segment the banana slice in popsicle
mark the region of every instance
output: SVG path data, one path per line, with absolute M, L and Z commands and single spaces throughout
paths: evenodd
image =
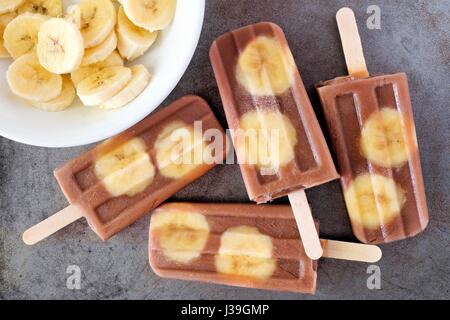
M 297 136 L 295 128 L 287 116 L 277 111 L 259 110 L 254 110 L 243 115 L 240 120 L 240 125 L 241 133 L 245 136 L 236 138 L 236 149 L 240 156 L 240 160 L 248 164 L 254 164 L 267 172 L 271 172 L 275 173 L 279 168 L 291 162 L 295 156 L 294 148 L 297 143 Z
M 375 164 L 386 168 L 399 167 L 404 165 L 408 160 L 408 153 L 405 138 L 405 128 L 401 113 L 392 108 L 384 108 L 373 113 L 365 123 L 362 130 L 360 143 L 362 154 L 369 160 Z
M 254 278 L 265 279 L 272 276 L 276 268 L 276 260 L 272 258 L 273 245 L 271 237 L 263 234 L 256 227 L 242 226 L 230 228 L 222 234 L 220 248 L 218 253 L 215 257 L 215 265 L 217 272 L 225 274 L 250 277 Z
M 159 246 L 161 247 L 165 256 L 171 260 L 180 263 L 186 264 L 191 262 L 200 256 L 208 240 L 210 228 L 205 216 L 197 212 L 179 211 L 170 211 L 166 212 L 155 213 L 152 217 L 150 227 L 158 237 Z
M 256 39 L 249 43 L 239 57 L 236 70 L 236 76 L 239 83 L 251 94 L 259 96 L 264 95 L 278 95 L 283 93 L 290 88 L 294 79 L 295 64 L 291 55 L 287 48 L 283 48 L 281 44 L 274 38 L 265 36 L 258 36 Z
M 406 201 L 405 191 L 392 179 L 378 174 L 365 174 L 357 177 L 344 191 L 344 196 L 346 204 L 351 221 L 356 222 L 369 229 L 376 229 L 389 223 L 397 217 Z
M 133 196 L 145 190 L 152 182 L 155 175 L 155 169 L 147 152 L 145 142 L 140 138 L 134 138 L 108 153 L 98 158 L 95 162 L 95 174 L 101 181 L 110 194 L 116 197 L 122 195 Z
M 166 126 L 162 131 L 155 142 L 156 160 L 159 171 L 163 176 L 175 179 L 183 177 L 203 163 L 203 153 L 206 147 L 201 133 L 195 132 L 194 128 L 180 121 L 174 121 Z

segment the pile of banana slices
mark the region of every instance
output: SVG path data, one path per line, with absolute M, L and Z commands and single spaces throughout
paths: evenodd
M 0 58 L 10 58 L 14 59 L 7 71 L 7 81 L 12 92 L 19 97 L 25 99 L 30 105 L 45 111 L 61 111 L 71 106 L 77 95 L 85 106 L 98 106 L 103 109 L 114 109 L 124 106 L 141 94 L 150 81 L 150 74 L 145 66 L 137 65 L 130 67 L 124 66 L 124 60 L 132 61 L 146 53 L 155 41 L 159 32 L 170 24 L 175 14 L 176 0 L 119 0 L 114 3 L 110 0 L 82 0 L 64 10 L 62 0 L 0 0 Z

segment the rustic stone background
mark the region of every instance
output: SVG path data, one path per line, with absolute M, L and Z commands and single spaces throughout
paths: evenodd
M 323 119 L 313 85 L 319 81 L 344 74 L 346 70 L 334 16 L 341 6 L 350 6 L 356 11 L 369 69 L 373 73 L 406 72 L 409 77 L 431 218 L 430 225 L 424 233 L 412 239 L 382 246 L 384 256 L 381 262 L 382 289 L 373 291 L 366 289 L 366 264 L 327 260 L 320 261 L 318 287 L 316 297 L 161 279 L 154 275 L 147 262 L 147 248 L 148 216 L 104 244 L 81 220 L 34 247 L 27 247 L 21 241 L 21 234 L 25 229 L 65 206 L 66 202 L 52 175 L 52 170 L 91 146 L 63 149 L 48 149 L 26 146 L 0 137 L 0 298 L 11 299 L 162 299 L 329 299 L 378 299 L 449 298 L 450 278 L 450 196 L 449 143 L 450 135 L 449 86 L 450 40 L 448 24 L 450 17 L 450 3 L 445 0 L 397 1 L 379 0 L 375 1 L 257 0 L 207 0 L 203 33 L 193 61 L 178 86 L 167 99 L 164 105 L 186 94 L 199 94 L 208 101 L 224 126 L 226 122 L 208 56 L 209 46 L 216 37 L 229 30 L 264 20 L 276 22 L 283 27 L 319 118 Z M 238 165 L 218 167 L 176 195 L 173 199 L 218 202 L 248 202 Z M 322 236 L 340 240 L 353 240 L 338 181 L 306 191 L 313 211 L 320 220 Z M 372 3 L 381 7 L 382 30 L 370 30 L 365 27 L 366 9 Z M 67 290 L 66 285 L 66 267 L 77 264 L 82 270 L 82 290 Z

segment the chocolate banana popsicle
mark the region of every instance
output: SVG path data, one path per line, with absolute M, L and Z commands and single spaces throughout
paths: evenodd
M 417 140 L 407 78 L 404 73 L 370 76 L 367 70 L 353 12 L 347 8 L 339 10 L 337 17 L 350 75 L 317 84 L 317 88 L 326 117 L 334 148 L 336 152 L 341 176 L 341 183 L 347 208 L 354 233 L 359 240 L 366 243 L 384 243 L 403 239 L 416 235 L 425 229 L 429 220 Z
M 299 234 L 291 208 L 287 205 L 223 204 L 167 203 L 156 209 L 152 214 L 150 226 L 149 257 L 150 264 L 155 273 L 162 277 L 270 290 L 298 292 L 314 294 L 316 289 L 317 269 L 317 261 L 312 260 L 307 256 L 299 239 Z M 325 240 L 321 240 L 324 250 L 324 257 L 370 262 L 378 261 L 381 257 L 381 250 L 375 246 Z
M 185 96 L 157 113 L 151 115 L 131 128 L 101 144 L 71 161 L 55 171 L 55 175 L 62 190 L 71 205 L 53 216 L 26 231 L 23 236 L 25 243 L 34 244 L 81 217 L 85 217 L 91 227 L 101 239 L 106 240 L 137 220 L 181 189 L 204 174 L 224 159 L 226 146 L 224 142 L 226 138 L 223 130 L 206 102 L 198 96 Z
M 210 55 L 229 126 L 234 133 L 233 140 L 250 199 L 258 203 L 265 203 L 288 194 L 292 191 L 313 187 L 338 178 L 330 153 L 284 35 L 280 27 L 272 23 L 264 22 L 232 31 L 216 39 L 211 48 Z M 255 130 L 258 144 L 252 145 L 250 139 L 239 139 L 238 130 Z M 276 146 L 276 141 L 270 137 L 270 130 L 278 131 L 280 143 Z
M 210 56 L 237 155 L 249 198 L 258 203 L 265 203 L 288 194 L 298 220 L 301 234 L 307 253 L 312 259 L 320 258 L 318 235 L 311 238 L 315 230 L 312 215 L 305 210 L 300 210 L 295 204 L 296 200 L 305 198 L 304 189 L 316 186 L 338 178 L 329 150 L 314 112 L 282 29 L 273 23 L 263 22 L 229 32 L 215 40 L 210 51 Z

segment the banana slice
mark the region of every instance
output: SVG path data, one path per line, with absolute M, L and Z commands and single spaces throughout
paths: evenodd
M 191 262 L 200 256 L 207 242 L 209 236 L 210 228 L 205 216 L 197 212 L 179 211 L 165 211 L 155 213 L 151 219 L 150 230 L 157 236 L 159 244 L 164 255 L 171 260 L 179 263 L 186 264 Z
M 81 8 L 77 5 L 72 5 L 67 8 L 66 13 L 64 18 L 73 24 L 79 29 L 81 28 Z
M 105 40 L 114 28 L 116 21 L 116 13 L 115 8 L 110 0 L 81 0 L 79 4 L 81 11 L 81 30 L 84 40 L 85 48 L 90 48 L 98 45 Z
M 152 182 L 155 175 L 155 169 L 147 152 L 145 142 L 140 138 L 134 138 L 108 153 L 98 158 L 95 162 L 95 174 L 102 182 L 107 191 L 115 197 L 126 195 L 131 197 L 145 190 Z
M 386 168 L 399 167 L 403 166 L 408 160 L 408 153 L 405 138 L 405 129 L 402 116 L 397 110 L 390 108 L 384 108 L 373 113 L 366 122 L 363 127 L 361 134 L 360 146 L 363 156 L 375 164 Z
M 0 3 L 0 14 L 11 12 L 13 11 L 21 5 L 24 1 L 25 0 L 1 0 Z
M 38 35 L 37 53 L 42 66 L 51 72 L 58 74 L 62 74 L 69 73 L 75 70 L 79 67 L 84 55 L 84 49 L 83 40 L 80 31 L 70 22 L 62 18 L 53 18 L 43 23 Z
M 119 54 L 115 51 L 104 60 L 84 67 L 81 67 L 71 73 L 71 79 L 75 86 L 78 86 L 78 84 L 89 76 L 98 72 L 108 67 L 117 66 L 123 66 L 124 64 L 123 60 Z
M 10 12 L 10 13 L 1 14 L 0 17 L 0 58 L 9 58 L 10 56 L 9 52 L 8 52 L 4 46 L 4 41 L 3 36 L 6 26 L 18 15 L 14 12 Z
M 42 102 L 52 100 L 61 94 L 62 88 L 62 77 L 59 75 L 51 73 L 41 66 L 35 53 L 31 53 L 22 56 L 13 62 L 9 67 L 7 71 L 7 81 L 12 92 L 18 96 L 30 101 L 35 101 Z
M 38 41 L 38 33 L 41 27 L 49 18 L 40 14 L 25 13 L 14 18 L 6 27 L 3 35 L 5 47 L 11 56 L 16 59 L 23 55 L 32 51 L 35 47 Z
M 78 95 L 85 106 L 98 106 L 103 104 L 110 99 L 126 86 L 126 85 L 130 80 L 132 76 L 131 69 L 119 66 L 105 68 L 96 73 L 91 75 L 79 83 L 77 87 L 77 91 Z
M 260 169 L 261 173 L 266 175 L 275 174 L 281 166 L 285 166 L 293 160 L 295 156 L 294 148 L 297 143 L 297 136 L 295 128 L 287 116 L 277 111 L 254 110 L 243 115 L 240 120 L 240 131 L 236 133 L 235 138 L 236 149 L 240 157 L 240 161 L 244 161 L 245 164 L 250 164 L 255 165 Z
M 155 41 L 159 32 L 151 32 L 145 29 L 139 27 L 132 23 L 126 16 L 122 6 L 119 8 L 117 21 L 118 21 L 117 29 L 118 37 L 118 49 L 121 56 L 130 61 L 134 60 L 144 54 L 151 46 Z
M 406 200 L 405 193 L 399 185 L 392 179 L 381 175 L 373 174 L 364 174 L 356 178 L 344 191 L 344 197 L 351 221 L 359 224 L 366 228 L 372 229 L 376 229 L 386 225 L 398 216 Z
M 239 83 L 251 94 L 260 96 L 263 95 L 278 95 L 283 93 L 290 88 L 294 80 L 295 64 L 292 56 L 288 49 L 283 47 L 275 38 L 263 36 L 259 36 L 253 41 L 249 43 L 239 57 L 236 70 L 236 76 Z
M 53 17 L 61 17 L 63 14 L 63 5 L 61 0 L 26 0 L 17 10 L 19 14 L 25 13 L 26 12 L 37 13 Z
M 129 19 L 136 25 L 140 27 L 153 32 L 154 31 L 161 30 L 167 27 L 173 19 L 176 7 L 176 0 L 121 0 L 124 10 Z
M 144 65 L 137 65 L 131 67 L 132 74 L 132 78 L 124 88 L 112 98 L 106 102 L 101 106 L 104 109 L 115 109 L 124 106 L 133 100 L 142 93 L 142 92 L 147 86 L 150 80 L 150 74 L 147 70 Z
M 263 234 L 255 227 L 243 226 L 239 226 L 230 228 L 222 234 L 219 252 L 215 257 L 215 265 L 217 272 L 225 274 L 250 277 L 261 279 L 265 279 L 272 276 L 276 268 L 276 260 L 272 258 L 273 245 L 271 237 Z
M 117 37 L 114 29 L 110 34 L 105 40 L 105 41 L 98 45 L 94 47 L 89 48 L 85 50 L 85 53 L 80 66 L 86 66 L 104 60 L 116 49 L 117 45 Z
M 194 128 L 180 121 L 174 121 L 166 126 L 161 132 L 155 142 L 154 146 L 156 154 L 156 160 L 159 171 L 163 176 L 175 179 L 183 177 L 203 163 L 203 153 L 206 147 L 201 132 L 195 132 Z
M 49 112 L 56 112 L 64 110 L 71 106 L 76 96 L 75 88 L 74 88 L 73 84 L 68 75 L 63 75 L 63 81 L 61 94 L 56 98 L 46 102 L 42 102 L 30 101 L 29 102 L 32 106 L 41 110 Z

